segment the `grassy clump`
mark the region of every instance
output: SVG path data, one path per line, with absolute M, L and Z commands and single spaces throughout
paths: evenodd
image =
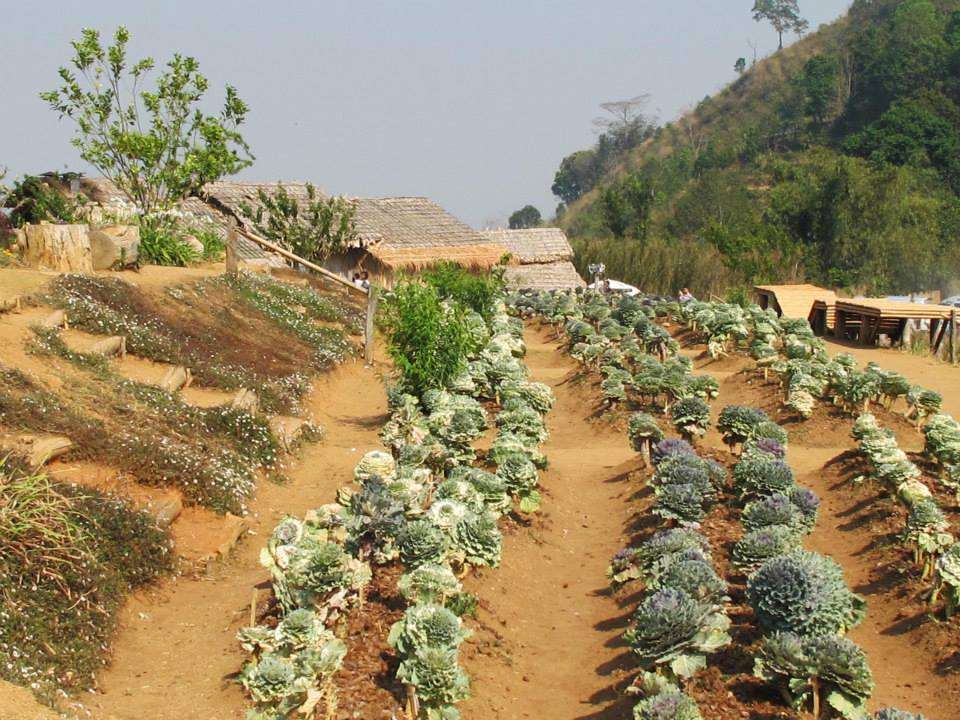
M 353 348 L 339 329 L 318 325 L 317 322 L 359 323 L 358 319 L 327 298 L 306 287 L 299 287 L 254 274 L 237 274 L 232 276 L 224 276 L 224 282 L 244 301 L 278 325 L 315 349 L 313 364 L 318 369 L 326 369 L 343 361 Z
M 0 678 L 29 687 L 50 702 L 58 690 L 75 691 L 92 687 L 97 671 L 104 665 L 116 621 L 116 614 L 125 594 L 173 570 L 174 560 L 168 534 L 158 528 L 151 517 L 119 500 L 97 492 L 56 483 L 42 474 L 31 473 L 9 458 L 0 465 L 0 650 L 5 660 L 0 665 Z
M 280 448 L 263 417 L 228 408 L 198 408 L 161 389 L 108 375 L 104 378 L 80 377 L 64 386 L 59 396 L 46 391 L 17 370 L 0 369 L 0 423 L 8 427 L 27 431 L 67 435 L 76 445 L 73 456 L 98 460 L 134 474 L 142 484 L 179 487 L 188 500 L 221 512 L 242 512 L 255 487 L 256 471 L 280 472 Z
M 67 312 L 73 326 L 93 333 L 126 336 L 128 352 L 151 360 L 189 367 L 197 384 L 224 389 L 257 388 L 264 409 L 273 412 L 293 412 L 309 386 L 308 371 L 327 369 L 347 356 L 352 347 L 338 328 L 317 326 L 316 321 L 357 324 L 357 312 L 308 288 L 297 288 L 269 278 L 244 275 L 231 279 L 217 278 L 167 290 L 161 302 L 120 279 L 66 274 L 53 283 L 49 301 Z

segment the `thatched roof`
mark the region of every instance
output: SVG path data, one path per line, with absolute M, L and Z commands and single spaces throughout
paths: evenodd
M 395 270 L 418 271 L 442 262 L 451 262 L 471 270 L 490 270 L 508 253 L 505 247 L 488 244 L 449 246 L 443 247 L 394 247 L 383 244 L 368 247 L 368 252 L 385 266 Z
M 521 264 L 538 263 L 548 263 L 573 260 L 574 252 L 563 230 L 559 228 L 531 228 L 527 229 L 505 229 L 487 230 L 480 232 L 487 241 L 506 246 L 510 252 Z
M 355 224 L 359 240 L 353 246 L 365 248 L 379 261 L 390 268 L 416 270 L 444 261 L 451 261 L 474 269 L 488 269 L 513 250 L 502 243 L 491 242 L 429 199 L 420 197 L 396 197 L 392 198 L 351 198 L 356 207 Z M 224 229 L 230 214 L 249 230 L 254 229 L 241 208 L 246 205 L 255 210 L 261 206 L 259 192 L 274 193 L 280 184 L 287 194 L 301 203 L 308 202 L 307 182 L 231 182 L 223 181 L 208 184 L 202 191 L 203 198 L 188 198 L 177 206 L 182 212 L 212 221 Z M 81 181 L 81 188 L 89 197 L 106 206 L 126 204 L 124 197 L 108 179 L 90 178 Z M 244 259 L 269 258 L 269 254 L 241 236 L 238 249 Z
M 572 262 L 567 260 L 549 263 L 531 263 L 507 267 L 505 272 L 504 279 L 508 287 L 520 289 L 542 290 L 565 289 L 573 289 L 587 286 L 585 282 L 578 273 Z
M 444 248 L 487 245 L 480 234 L 427 198 L 419 197 L 393 197 L 389 198 L 350 198 L 356 207 L 355 224 L 359 239 L 358 246 L 371 248 L 377 246 L 386 258 L 386 250 Z M 243 220 L 241 206 L 245 204 L 253 208 L 260 206 L 259 191 L 273 192 L 279 187 L 277 183 L 216 182 L 204 187 L 204 195 L 212 202 Z M 307 183 L 285 182 L 280 184 L 287 193 L 301 202 L 307 202 Z
M 831 290 L 808 284 L 783 284 L 779 285 L 757 285 L 754 289 L 757 294 L 763 294 L 774 297 L 777 305 L 776 309 L 783 317 L 804 319 L 808 317 L 815 301 L 820 300 L 830 305 L 836 301 L 836 294 Z

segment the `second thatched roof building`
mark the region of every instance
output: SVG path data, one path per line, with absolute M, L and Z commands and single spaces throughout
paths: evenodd
M 573 263 L 574 252 L 562 228 L 530 228 L 526 229 L 502 229 L 481 231 L 482 235 L 491 246 L 506 247 L 514 261 L 506 268 L 505 281 L 510 288 L 537 290 L 573 289 L 585 287 L 586 283 L 578 273 Z

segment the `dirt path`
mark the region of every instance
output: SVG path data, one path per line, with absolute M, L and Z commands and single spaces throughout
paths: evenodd
M 481 626 L 465 653 L 464 663 L 472 679 L 472 699 L 462 704 L 463 717 L 473 720 L 525 718 L 587 718 L 628 717 L 630 701 L 624 705 L 613 690 L 620 669 L 632 666 L 620 638 L 631 607 L 622 608 L 608 593 L 605 573 L 610 557 L 626 543 L 631 513 L 631 489 L 626 476 L 638 467 L 636 455 L 630 449 L 624 434 L 594 416 L 596 394 L 572 378 L 576 367 L 543 332 L 528 330 L 526 337 L 532 379 L 550 384 L 557 396 L 556 407 L 548 417 L 550 438 L 543 448 L 551 464 L 540 478 L 546 493 L 542 513 L 531 528 L 518 528 L 505 538 L 502 567 L 470 581 L 470 590 L 480 595 L 482 607 L 476 624 Z
M 237 629 L 246 624 L 253 587 L 267 582 L 267 572 L 258 565 L 258 553 L 278 520 L 285 514 L 302 515 L 306 510 L 334 500 L 336 489 L 350 481 L 356 463 L 366 450 L 379 446 L 377 435 L 386 411 L 384 390 L 374 370 L 357 363 L 349 364 L 317 380 L 306 405 L 311 416 L 324 428 L 325 436 L 318 444 L 308 446 L 290 472 L 291 480 L 283 485 L 263 483 L 251 508 L 250 535 L 235 550 L 230 559 L 217 565 L 203 578 L 180 577 L 147 594 L 132 597 L 123 611 L 112 664 L 100 677 L 102 691 L 85 702 L 95 718 L 112 716 L 119 720 L 183 720 L 189 718 L 231 719 L 244 717 L 244 701 L 239 687 L 228 679 L 238 671 L 244 658 L 234 638 Z
M 720 382 L 720 396 L 713 403 L 715 414 L 727 404 L 745 404 L 760 407 L 788 429 L 790 442 L 787 459 L 793 469 L 798 483 L 816 491 L 822 502 L 816 529 L 804 542 L 805 548 L 830 556 L 842 566 L 849 587 L 867 599 L 867 619 L 849 634 L 868 655 L 876 686 L 870 705 L 874 709 L 891 706 L 925 714 L 928 720 L 955 720 L 960 702 L 960 675 L 939 670 L 943 648 L 936 647 L 936 636 L 924 631 L 925 609 L 900 586 L 904 579 L 887 569 L 890 558 L 883 553 L 884 531 L 875 526 L 878 510 L 865 496 L 876 496 L 875 488 L 854 494 L 840 482 L 835 466 L 854 448 L 849 435 L 852 420 L 818 417 L 801 424 L 787 423 L 772 389 L 739 373 L 753 363 L 747 358 L 738 356 L 715 362 L 703 357 L 702 346 L 690 346 L 682 351 L 695 359 L 695 372 L 713 374 Z M 720 451 L 725 449 L 718 433 L 713 428 L 704 443 Z M 923 377 L 910 378 L 932 388 L 932 383 Z M 905 363 L 898 370 L 907 374 L 912 363 Z M 886 358 L 875 359 L 885 367 L 891 367 Z M 896 353 L 908 361 L 920 359 Z M 955 402 L 960 400 L 960 393 L 949 397 Z

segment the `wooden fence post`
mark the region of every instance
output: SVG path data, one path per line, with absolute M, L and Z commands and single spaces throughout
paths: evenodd
M 365 336 L 365 351 L 364 353 L 365 361 L 368 365 L 372 365 L 374 358 L 374 345 L 375 325 L 374 321 L 378 302 L 378 290 L 375 286 L 371 286 L 368 291 L 367 311 L 366 315 Z
M 229 217 L 228 230 L 226 241 L 226 247 L 225 260 L 227 273 L 235 273 L 238 271 L 237 242 L 237 222 L 235 218 Z
M 955 307 L 951 310 L 950 323 L 950 362 L 955 365 L 957 361 L 957 310 Z

